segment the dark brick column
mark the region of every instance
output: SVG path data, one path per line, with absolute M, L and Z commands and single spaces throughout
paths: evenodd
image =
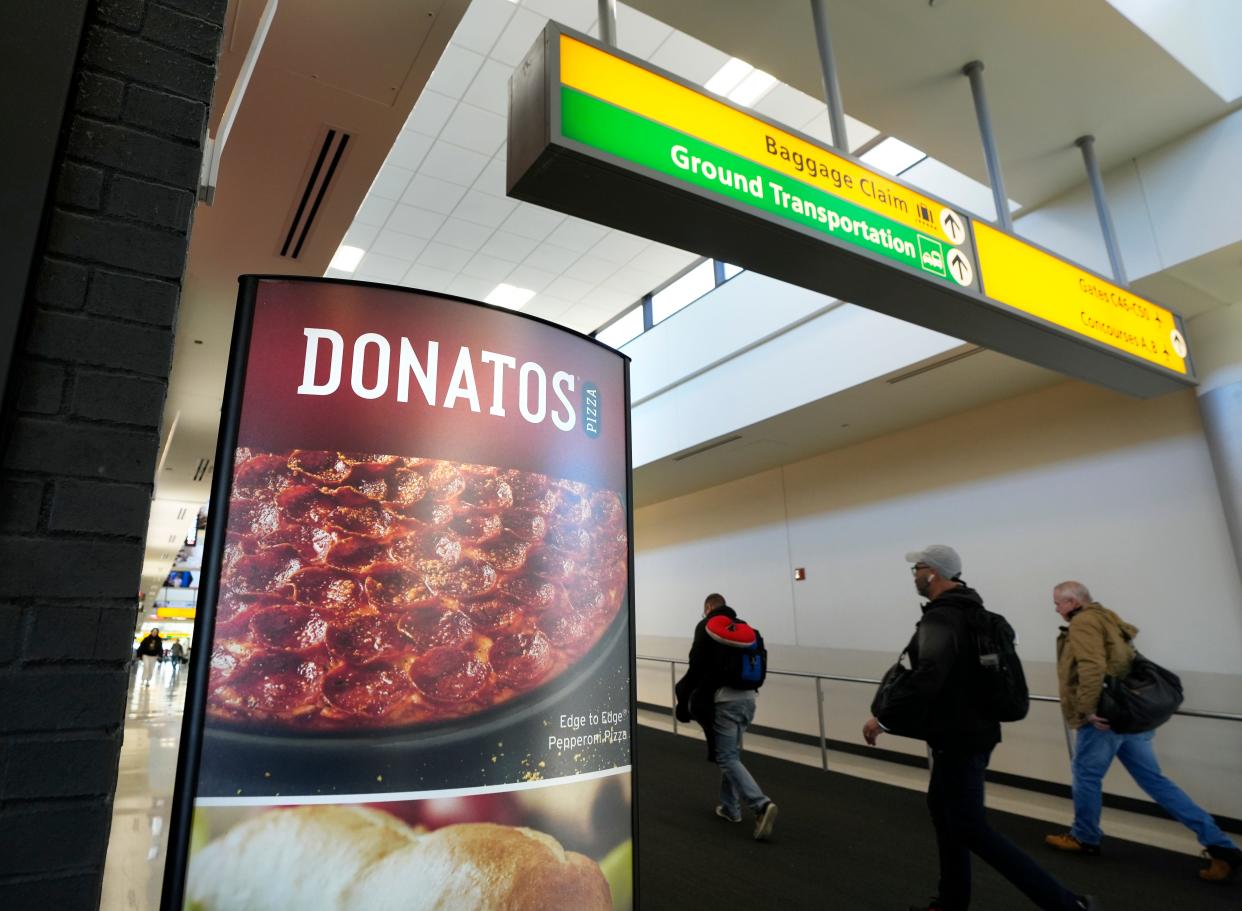
M 96 0 L 89 10 L 46 220 L 46 234 L 37 250 L 0 424 L 0 909 L 94 909 L 98 903 L 120 744 L 136 602 L 176 317 L 226 0 Z

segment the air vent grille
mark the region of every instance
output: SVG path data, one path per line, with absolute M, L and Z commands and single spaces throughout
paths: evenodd
M 674 461 L 681 461 L 703 453 L 713 449 L 741 439 L 743 437 L 739 434 L 735 434 L 680 453 L 672 457 Z
M 891 385 L 911 379 L 939 368 L 962 360 L 975 355 L 987 349 L 980 347 L 974 347 L 968 350 L 907 372 L 887 379 L 886 382 Z
M 320 208 L 350 140 L 350 135 L 341 131 L 329 128 L 323 136 L 280 250 L 280 256 L 292 259 L 298 259 L 315 221 Z
M 192 479 L 196 482 L 202 481 L 210 471 L 211 465 L 211 460 L 205 458 L 200 459 Z

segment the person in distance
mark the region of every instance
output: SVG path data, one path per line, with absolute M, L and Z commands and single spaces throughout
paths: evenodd
M 1110 729 L 1109 720 L 1096 714 L 1106 676 L 1126 677 L 1136 652 L 1132 642 L 1139 630 L 1094 600 L 1084 584 L 1070 580 L 1056 585 L 1053 590 L 1054 608 L 1066 625 L 1061 627 L 1056 646 L 1059 692 L 1065 723 L 1076 732 L 1072 765 L 1073 823 L 1068 833 L 1047 835 L 1044 842 L 1057 850 L 1089 856 L 1099 855 L 1101 840 L 1102 781 L 1114 758 L 1118 758 L 1137 784 L 1175 819 L 1193 831 L 1204 848 L 1205 865 L 1199 872 L 1200 879 L 1215 882 L 1229 882 L 1242 870 L 1242 852 L 1207 813 L 1161 771 L 1153 746 L 1154 730 L 1135 733 L 1119 733 Z

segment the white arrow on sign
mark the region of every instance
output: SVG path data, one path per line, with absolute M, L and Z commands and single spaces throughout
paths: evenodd
M 1185 358 L 1188 350 L 1184 336 L 1177 330 L 1175 329 L 1170 332 L 1170 341 L 1175 351 L 1180 358 Z
M 948 271 L 953 280 L 963 287 L 970 286 L 973 282 L 973 269 L 967 257 L 959 249 L 952 249 L 947 257 Z
M 964 219 L 959 214 L 948 208 L 943 208 L 940 212 L 939 220 L 941 226 L 951 243 L 958 246 L 964 241 L 966 236 Z

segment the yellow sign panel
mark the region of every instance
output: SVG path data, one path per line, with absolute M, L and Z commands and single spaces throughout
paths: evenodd
M 1007 234 L 975 220 L 974 231 L 984 293 L 991 298 L 1060 327 L 1187 376 L 1186 344 L 1172 312 Z
M 947 234 L 942 203 L 920 194 L 879 174 L 712 98 L 561 33 L 561 82 L 565 85 L 692 136 L 921 231 L 956 244 L 963 238 Z M 958 224 L 950 221 L 948 231 Z
M 194 619 L 196 615 L 196 609 L 193 607 L 161 607 L 156 609 L 156 616 L 160 618 L 173 619 Z

